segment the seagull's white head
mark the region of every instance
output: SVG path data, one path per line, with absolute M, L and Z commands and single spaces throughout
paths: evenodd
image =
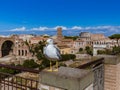
M 52 40 L 51 38 L 46 41 L 48 44 L 53 44 L 53 38 Z

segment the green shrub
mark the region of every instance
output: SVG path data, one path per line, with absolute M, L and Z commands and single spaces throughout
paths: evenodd
M 39 65 L 32 59 L 30 60 L 25 60 L 22 66 L 28 68 L 37 68 Z
M 74 60 L 76 57 L 76 55 L 72 54 L 65 54 L 61 55 L 62 57 L 62 61 L 70 60 L 70 59 Z
M 79 52 L 82 52 L 83 50 L 83 48 L 79 48 Z

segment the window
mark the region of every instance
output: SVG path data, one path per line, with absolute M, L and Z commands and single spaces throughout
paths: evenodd
M 20 47 L 20 45 L 17 46 Z
M 25 56 L 27 56 L 27 50 L 25 50 Z
M 73 51 L 70 52 L 73 54 Z
M 20 57 L 20 50 L 18 50 L 18 54 Z

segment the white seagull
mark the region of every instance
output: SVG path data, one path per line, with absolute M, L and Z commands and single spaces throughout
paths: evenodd
M 57 69 L 55 70 L 54 71 L 58 71 L 58 60 L 59 60 L 63 59 L 61 57 L 60 51 L 58 47 L 54 45 L 53 41 L 54 40 L 50 38 L 50 40 L 49 38 L 46 42 L 47 44 L 45 48 L 44 46 L 44 53 L 45 57 L 49 59 L 50 61 L 50 70 L 47 71 L 53 71 L 52 69 L 52 65 L 51 61 L 56 61 L 56 65 Z

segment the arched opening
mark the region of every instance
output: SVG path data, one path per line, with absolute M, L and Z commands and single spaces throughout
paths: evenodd
M 14 43 L 12 41 L 8 40 L 6 41 L 2 44 L 1 50 L 2 52 L 2 57 L 4 57 L 5 56 L 13 53 L 13 47 Z
M 24 50 L 22 50 L 22 57 L 24 54 Z
M 25 50 L 25 56 L 27 56 L 27 50 Z
M 18 50 L 18 54 L 20 57 L 20 50 Z

